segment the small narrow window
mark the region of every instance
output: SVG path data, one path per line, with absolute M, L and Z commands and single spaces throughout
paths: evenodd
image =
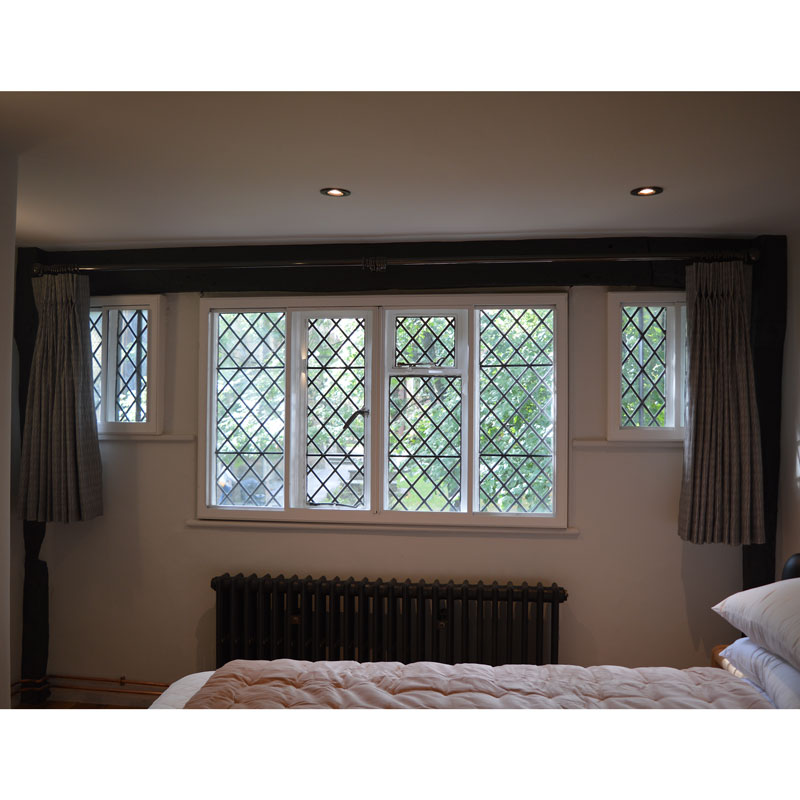
M 92 370 L 94 403 L 95 411 L 98 416 L 98 422 L 102 421 L 100 416 L 101 410 L 103 375 L 103 359 L 102 355 L 103 347 L 103 310 L 96 308 L 90 308 L 90 338 L 92 354 Z
M 160 404 L 158 400 L 158 333 L 162 302 L 160 296 L 92 298 L 90 310 L 90 340 L 91 344 L 94 401 L 99 433 L 161 433 Z
M 109 309 L 109 329 L 114 331 L 114 356 L 113 421 L 127 423 L 146 423 L 148 418 L 147 390 L 148 386 L 147 355 L 149 308 L 137 308 L 135 309 Z
M 608 295 L 609 380 L 608 439 L 679 439 L 683 437 L 685 366 L 685 302 L 682 293 L 612 293 Z

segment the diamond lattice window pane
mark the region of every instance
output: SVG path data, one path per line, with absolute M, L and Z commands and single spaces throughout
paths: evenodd
M 622 340 L 621 345 L 621 427 L 663 427 L 666 423 L 666 355 L 667 343 L 666 306 L 623 306 L 621 321 Z
M 455 316 L 398 316 L 396 320 L 395 335 L 395 367 L 417 366 L 440 367 L 456 367 L 455 348 L 455 337 L 456 327 Z
M 92 358 L 92 369 L 94 404 L 95 411 L 99 418 L 101 411 L 102 379 L 102 347 L 103 325 L 103 311 L 100 309 L 90 309 L 89 317 L 90 321 L 90 339 Z
M 360 508 L 365 505 L 365 445 L 366 431 L 365 400 L 365 377 L 366 359 L 364 318 L 317 318 L 308 319 L 307 398 L 306 501 L 310 506 L 329 505 L 340 507 Z
M 553 513 L 553 497 L 555 431 L 554 338 L 554 310 L 547 308 L 482 310 L 480 314 L 479 419 L 479 510 L 487 512 Z
M 215 471 L 215 504 L 223 506 L 243 506 L 269 508 L 283 508 L 285 427 L 285 315 L 280 312 L 225 312 L 217 314 L 216 420 Z
M 391 510 L 412 511 L 459 511 L 461 504 L 461 376 L 404 376 L 390 378 L 388 469 L 388 505 Z
M 118 422 L 147 422 L 147 343 L 148 309 L 143 309 L 119 310 L 116 314 L 117 323 L 115 399 L 115 410 L 114 419 Z

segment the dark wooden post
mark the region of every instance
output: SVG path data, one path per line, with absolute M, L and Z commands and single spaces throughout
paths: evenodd
M 25 569 L 23 589 L 23 620 L 21 664 L 22 704 L 33 706 L 44 704 L 50 694 L 47 673 L 49 641 L 49 576 L 46 562 L 40 559 L 40 550 L 46 534 L 46 523 L 25 521 L 23 525 L 25 552 Z M 21 427 L 24 431 L 27 394 L 38 321 L 32 290 L 32 270 L 40 252 L 34 247 L 18 250 L 15 301 L 14 335 L 19 357 L 19 402 Z
M 776 546 L 779 474 L 783 351 L 786 323 L 787 273 L 787 244 L 784 236 L 762 236 L 755 241 L 761 255 L 753 270 L 751 341 L 760 424 L 762 452 L 766 543 L 762 545 L 748 545 L 743 547 L 743 588 L 746 589 L 776 581 Z

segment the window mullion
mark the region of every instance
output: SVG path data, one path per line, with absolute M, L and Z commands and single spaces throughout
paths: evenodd
M 374 411 L 373 395 L 374 373 L 373 353 L 376 321 L 374 309 L 363 309 L 364 323 L 364 407 L 368 411 L 363 421 L 364 427 L 363 462 L 363 488 L 362 492 L 363 504 L 366 510 L 374 508 L 372 500 L 372 485 L 374 481 L 374 461 L 372 457 L 373 443 L 372 432 L 373 428 L 372 419 Z
M 675 320 L 676 364 L 675 374 L 676 400 L 675 404 L 676 416 L 674 423 L 676 429 L 683 431 L 685 426 L 685 420 L 686 382 L 687 378 L 686 371 L 686 310 L 685 303 L 676 305 Z
M 115 422 L 117 380 L 117 363 L 119 311 L 115 309 L 108 309 L 108 325 L 107 348 L 105 354 L 104 373 L 105 383 L 103 389 L 103 419 L 105 423 Z
M 381 307 L 373 310 L 373 322 L 371 348 L 371 384 L 367 387 L 370 400 L 370 435 L 368 452 L 369 476 L 369 505 L 373 514 L 380 514 L 384 507 L 384 495 L 383 491 L 386 480 L 386 473 L 384 452 L 388 444 L 388 430 L 385 425 L 384 394 L 384 385 L 386 381 L 385 344 L 387 333 L 385 310 Z
M 207 381 L 207 389 L 205 401 L 208 410 L 206 427 L 207 439 L 205 458 L 206 465 L 205 482 L 205 489 L 206 505 L 214 505 L 217 501 L 215 489 L 217 478 L 217 373 L 219 348 L 218 343 L 218 315 L 209 313 L 210 334 L 208 338 L 209 356 L 206 367 Z
M 100 420 L 103 427 L 108 420 L 107 408 L 108 382 L 109 346 L 110 338 L 110 309 L 102 308 L 101 374 Z
M 465 333 L 467 341 L 467 370 L 464 380 L 464 384 L 467 397 L 462 407 L 466 408 L 466 421 L 462 426 L 465 433 L 464 437 L 467 453 L 465 474 L 466 484 L 466 511 L 473 514 L 476 509 L 478 471 L 477 466 L 478 462 L 477 449 L 479 440 L 478 431 L 478 410 L 477 359 L 479 351 L 477 318 L 479 311 L 475 309 L 470 309 L 467 315 L 467 329 Z
M 306 313 L 292 312 L 292 330 L 294 339 L 293 356 L 294 373 L 291 385 L 291 400 L 295 413 L 292 435 L 294 455 L 291 462 L 290 491 L 290 507 L 301 508 L 305 506 L 303 500 L 305 492 L 305 471 L 304 467 L 307 433 L 307 317 Z
M 666 362 L 667 366 L 666 385 L 666 404 L 665 427 L 674 427 L 676 423 L 677 375 L 677 344 L 676 339 L 677 335 L 676 312 L 677 308 L 675 304 L 666 306 Z
M 295 362 L 295 342 L 294 313 L 287 309 L 285 313 L 285 354 L 284 427 L 284 475 L 283 508 L 287 509 L 292 507 L 292 493 L 294 484 L 293 475 L 293 461 L 296 448 L 295 438 L 293 434 L 295 423 L 293 411 L 294 404 L 292 400 L 295 390 L 295 377 L 297 373 L 297 366 Z

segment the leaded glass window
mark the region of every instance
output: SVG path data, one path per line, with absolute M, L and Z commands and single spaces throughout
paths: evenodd
M 90 338 L 92 357 L 92 373 L 95 411 L 99 418 L 101 413 L 103 365 L 102 353 L 103 347 L 103 310 L 92 308 L 90 312 Z
M 636 306 L 626 305 L 622 307 L 621 334 L 621 427 L 664 427 L 666 420 L 666 381 L 667 337 L 666 306 Z
M 273 298 L 211 298 L 201 301 L 203 333 L 209 340 L 209 416 L 200 434 L 209 438 L 202 480 L 201 512 L 213 517 L 294 523 L 424 525 L 486 525 L 507 516 L 510 527 L 566 526 L 565 483 L 566 439 L 557 411 L 565 408 L 566 369 L 559 369 L 560 338 L 566 335 L 566 295 L 496 295 L 494 303 L 477 303 L 473 295 L 414 298 L 422 302 L 383 306 L 384 298 L 340 298 L 310 307 L 310 298 L 287 298 L 276 309 Z
M 456 367 L 456 345 L 455 341 L 456 321 L 454 316 L 396 316 L 395 352 L 395 366 L 400 367 L 426 366 L 431 367 Z
M 149 434 L 160 432 L 160 408 L 152 384 L 157 372 L 158 352 L 157 343 L 161 300 L 160 296 L 117 296 L 92 299 L 89 315 L 89 328 L 92 363 L 93 396 L 99 433 Z
M 148 309 L 123 309 L 111 313 L 116 322 L 115 374 L 114 391 L 114 422 L 147 422 L 147 359 Z
M 612 439 L 680 439 L 683 435 L 683 417 L 685 405 L 685 304 L 683 295 L 676 293 L 623 293 L 611 292 L 609 296 L 608 312 L 609 316 L 609 389 L 608 436 Z
M 216 416 L 215 459 L 215 503 L 221 506 L 240 506 L 270 508 L 283 508 L 285 425 L 285 314 L 281 312 L 239 312 L 217 314 Z
M 366 406 L 366 346 L 364 317 L 310 317 L 307 322 L 306 482 L 305 503 L 310 506 L 328 506 L 360 509 L 365 503 L 365 445 L 368 410 Z
M 389 378 L 389 418 L 388 471 L 389 508 L 393 510 L 414 511 L 460 511 L 461 490 L 461 376 L 404 376 Z
M 554 458 L 555 450 L 555 373 L 554 310 L 545 308 L 511 309 L 482 309 L 479 319 L 480 338 L 479 469 L 479 505 L 481 512 L 550 513 L 553 509 Z

